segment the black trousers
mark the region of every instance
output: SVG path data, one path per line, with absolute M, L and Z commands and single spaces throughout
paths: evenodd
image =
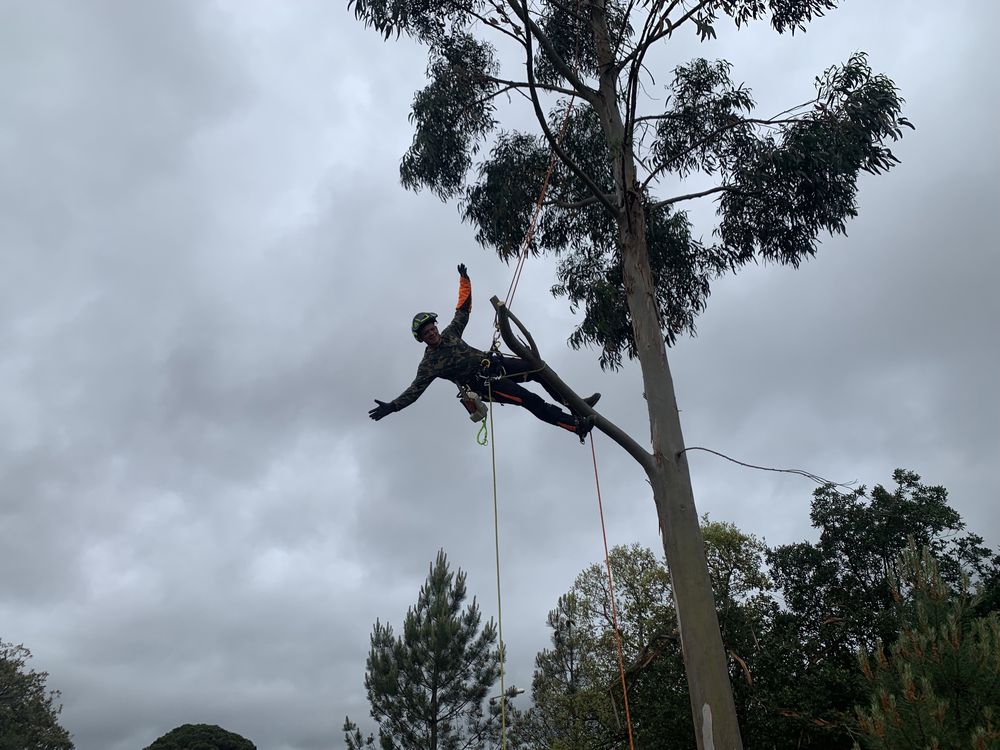
M 557 402 L 561 401 L 561 395 L 535 373 L 529 364 L 520 358 L 507 356 L 496 356 L 492 362 L 488 372 L 491 379 L 488 389 L 485 383 L 481 385 L 484 396 L 491 396 L 494 403 L 518 405 L 528 410 L 537 418 L 548 423 L 574 432 L 576 425 L 576 418 L 559 407 L 546 401 L 542 398 L 519 384 L 528 381 L 540 383 L 545 391 Z

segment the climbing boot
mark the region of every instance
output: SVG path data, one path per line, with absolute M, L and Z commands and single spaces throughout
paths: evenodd
M 584 444 L 587 436 L 594 427 L 594 418 L 591 416 L 577 418 L 576 426 L 574 430 L 575 434 L 579 437 L 581 444 Z
M 582 401 L 590 407 L 593 408 L 595 404 L 601 399 L 601 393 L 595 393 L 590 396 L 582 399 Z M 578 412 L 571 407 L 569 403 L 562 401 L 563 405 L 575 415 L 580 416 Z

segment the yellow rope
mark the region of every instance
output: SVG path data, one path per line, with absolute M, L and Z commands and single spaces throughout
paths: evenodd
M 492 482 L 494 521 L 496 566 L 497 600 L 497 619 L 498 625 L 500 697 L 501 725 L 501 750 L 506 750 L 506 701 L 504 664 L 505 658 L 505 650 L 502 627 L 502 615 L 499 532 L 496 458 L 495 451 L 495 433 L 493 421 L 493 405 L 491 381 L 487 380 L 489 408 L 489 430 L 493 435 L 493 439 L 490 443 L 492 464 Z

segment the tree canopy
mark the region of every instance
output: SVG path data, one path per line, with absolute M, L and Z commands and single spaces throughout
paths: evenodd
M 939 720 L 947 737 L 994 737 L 987 710 L 996 700 L 997 612 L 984 608 L 1000 559 L 967 529 L 942 487 L 923 484 L 915 472 L 896 470 L 893 486 L 845 491 L 828 485 L 814 492 L 811 516 L 820 540 L 773 547 L 727 523 L 703 520 L 703 532 L 743 737 L 749 747 L 847 748 L 867 733 L 873 748 L 901 748 L 922 730 L 914 725 L 916 715 L 932 721 L 936 705 L 963 705 Z M 536 655 L 532 706 L 519 734 L 528 750 L 613 747 L 625 743 L 623 708 L 606 571 L 596 563 L 581 572 L 547 618 L 552 643 Z M 632 719 L 639 747 L 690 747 L 694 744 L 669 574 L 662 560 L 638 545 L 614 547 L 610 555 Z M 872 729 L 888 722 L 890 697 L 904 727 L 882 742 Z M 980 594 L 972 595 L 968 576 L 979 581 Z M 908 689 L 919 701 L 905 702 Z
M 857 175 L 887 171 L 898 161 L 888 146 L 911 124 L 900 114 L 903 102 L 890 78 L 872 71 L 862 51 L 816 74 L 814 96 L 777 113 L 758 113 L 752 89 L 734 77 L 730 62 L 703 58 L 677 62 L 668 71 L 650 63 L 650 49 L 669 46 L 680 34 L 693 33 L 703 41 L 714 39 L 725 20 L 739 27 L 768 18 L 776 33 L 805 31 L 810 21 L 839 5 L 835 0 L 708 0 L 682 2 L 663 0 L 542 0 L 538 2 L 479 0 L 350 0 L 359 19 L 388 38 L 405 34 L 428 48 L 427 86 L 415 94 L 412 106 L 413 140 L 399 167 L 403 185 L 460 201 L 462 217 L 475 227 L 477 239 L 507 260 L 517 254 L 530 222 L 552 151 L 556 156 L 544 210 L 529 249 L 534 253 L 553 252 L 561 257 L 555 291 L 585 313 L 569 341 L 575 346 L 596 345 L 603 365 L 615 367 L 637 351 L 624 281 L 622 250 L 638 241 L 647 251 L 662 331 L 667 341 L 695 329 L 694 319 L 706 304 L 712 278 L 760 259 L 796 266 L 816 252 L 819 234 L 844 232 L 847 220 L 857 215 Z M 684 203 L 710 195 L 716 200 L 718 221 L 709 242 L 694 230 Z M 503 127 L 500 110 L 505 102 L 512 117 L 519 106 L 536 115 L 533 132 Z M 641 227 L 632 224 L 632 208 L 641 212 Z
M 48 674 L 28 668 L 28 663 L 32 656 L 28 647 L 0 641 L 0 750 L 71 750 L 74 746 L 68 731 L 59 724 L 58 718 L 62 707 L 57 702 L 60 692 L 47 689 Z
M 401 635 L 396 636 L 391 625 L 376 621 L 373 629 L 365 677 L 365 685 L 372 715 L 379 725 L 379 745 L 384 750 L 457 750 L 461 748 L 482 746 L 489 737 L 498 736 L 500 728 L 495 705 L 486 701 L 499 676 L 499 655 L 496 648 L 497 628 L 491 621 L 481 627 L 481 616 L 475 598 L 467 604 L 466 576 L 463 571 L 451 572 L 445 552 L 439 551 L 414 604 L 406 613 Z M 349 717 L 344 724 L 345 741 L 350 749 L 373 745 L 374 737 L 364 738 L 356 725 Z
M 160 737 L 145 749 L 148 750 L 256 750 L 256 746 L 249 740 L 235 733 L 226 730 L 217 725 L 201 724 L 184 724 L 173 729 Z

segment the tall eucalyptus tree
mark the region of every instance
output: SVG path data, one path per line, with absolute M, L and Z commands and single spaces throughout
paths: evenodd
M 696 316 L 705 306 L 713 278 L 758 260 L 797 265 L 816 253 L 819 234 L 845 232 L 845 221 L 856 215 L 859 172 L 882 173 L 898 161 L 888 146 L 908 126 L 894 82 L 870 69 L 865 53 L 857 53 L 817 76 L 815 97 L 775 114 L 759 114 L 750 90 L 732 79 L 730 63 L 698 58 L 674 66 L 665 97 L 647 97 L 650 53 L 693 31 L 703 42 L 716 37 L 718 24 L 728 19 L 740 27 L 766 18 L 777 33 L 804 31 L 809 22 L 838 6 L 834 0 L 348 0 L 360 20 L 390 39 L 405 34 L 428 48 L 428 84 L 413 97 L 414 138 L 399 167 L 404 187 L 429 189 L 443 200 L 458 199 L 463 218 L 476 226 L 478 240 L 507 260 L 518 255 L 552 153 L 556 158 L 544 210 L 527 250 L 561 257 L 555 292 L 584 314 L 569 340 L 572 346 L 598 346 L 602 366 L 617 369 L 625 357 L 639 359 L 650 421 L 649 449 L 643 448 L 598 414 L 597 426 L 621 443 L 642 466 L 651 485 L 673 584 L 699 747 L 737 748 L 741 743 L 704 553 L 666 346 L 693 330 Z M 711 196 L 716 201 L 718 221 L 710 242 L 698 239 L 684 205 Z M 499 109 L 524 103 L 537 125 L 532 133 L 500 127 Z

